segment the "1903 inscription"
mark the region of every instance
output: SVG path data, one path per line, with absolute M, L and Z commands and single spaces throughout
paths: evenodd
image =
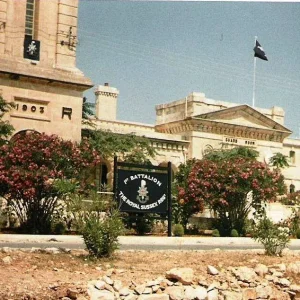
M 44 114 L 45 110 L 45 108 L 44 106 L 27 104 L 21 104 L 17 103 L 15 107 L 17 111 L 27 112 L 36 113 Z

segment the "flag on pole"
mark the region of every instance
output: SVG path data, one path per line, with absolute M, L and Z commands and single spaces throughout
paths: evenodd
M 268 61 L 267 57 L 264 50 L 261 46 L 257 40 L 256 41 L 256 42 L 255 46 L 253 50 L 254 50 L 254 56 L 260 58 L 260 59 Z

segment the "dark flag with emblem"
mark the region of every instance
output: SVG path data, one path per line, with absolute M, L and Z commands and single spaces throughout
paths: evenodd
M 256 39 L 256 44 L 253 50 L 254 50 L 254 56 L 260 58 L 260 59 L 268 61 L 268 59 L 263 48 L 261 46 L 257 40 Z
M 24 43 L 24 53 L 23 57 L 27 59 L 39 61 L 40 59 L 40 41 L 36 40 L 33 40 L 31 36 L 25 36 Z

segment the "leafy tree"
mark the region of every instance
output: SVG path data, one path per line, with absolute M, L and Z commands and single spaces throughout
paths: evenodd
M 7 138 L 11 135 L 14 129 L 12 125 L 7 121 L 3 121 L 2 119 L 5 113 L 9 112 L 14 106 L 14 104 L 12 103 L 7 102 L 3 99 L 1 95 L 0 96 L 0 146 L 4 144 L 5 143 Z
M 204 158 L 207 159 L 215 161 L 220 161 L 226 159 L 241 157 L 246 158 L 252 159 L 256 159 L 259 155 L 257 151 L 247 147 L 240 146 L 232 149 L 222 149 L 218 150 L 214 149 L 210 151 L 204 155 Z
M 65 187 L 63 192 L 60 182 L 69 180 L 68 182 L 73 189 L 75 185 L 84 189 L 86 184 L 85 177 L 85 171 L 93 165 L 99 162 L 100 156 L 92 149 L 85 139 L 80 144 L 76 144 L 69 141 L 65 141 L 54 135 L 50 136 L 43 134 L 32 132 L 20 136 L 6 145 L 0 146 L 0 195 L 6 199 L 17 215 L 23 229 L 33 233 L 45 233 L 50 229 L 52 216 L 59 202 L 59 197 L 66 191 L 70 189 Z
M 154 149 L 151 145 L 149 139 L 145 137 L 134 135 L 136 134 L 120 134 L 114 133 L 110 131 L 98 130 L 91 130 L 85 129 L 82 133 L 83 136 L 86 137 L 92 148 L 99 152 L 104 159 L 110 159 L 117 155 L 125 161 L 135 163 L 150 164 L 149 158 L 154 157 L 156 153 Z
M 279 152 L 276 152 L 270 159 L 270 164 L 278 169 L 288 167 L 289 165 L 288 161 L 288 157 Z
M 243 233 L 245 221 L 251 209 L 255 209 L 258 214 L 263 212 L 263 203 L 274 199 L 278 193 L 284 194 L 286 188 L 284 184 L 284 178 L 278 170 L 271 171 L 265 164 L 255 160 L 242 157 L 233 157 L 229 159 L 214 161 L 206 159 L 196 161 L 192 168 L 187 181 L 187 188 L 183 187 L 179 188 L 179 201 L 184 205 L 188 206 L 191 213 L 202 212 L 206 206 L 217 212 L 221 226 L 219 226 L 219 230 L 222 235 L 229 235 L 232 229 L 236 229 L 239 233 Z

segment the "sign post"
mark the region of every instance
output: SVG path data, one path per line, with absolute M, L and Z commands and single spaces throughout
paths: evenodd
M 168 162 L 168 197 L 168 235 L 169 237 L 172 236 L 172 196 L 171 189 L 172 179 L 172 175 L 171 162 Z
M 171 236 L 172 214 L 171 210 L 172 208 L 171 185 L 172 181 L 171 162 L 168 163 L 168 167 L 141 165 L 122 162 L 117 162 L 116 156 L 114 159 L 114 191 L 115 199 L 118 203 L 119 209 L 121 212 L 142 213 L 153 213 L 167 216 L 168 222 L 168 236 Z

